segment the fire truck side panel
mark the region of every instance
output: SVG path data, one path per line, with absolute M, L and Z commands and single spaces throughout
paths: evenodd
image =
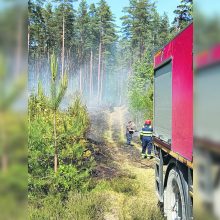
M 154 66 L 155 70 L 159 68 L 162 64 L 171 59 L 172 61 L 172 139 L 171 150 L 177 153 L 192 162 L 193 133 L 193 62 L 192 55 L 193 39 L 193 25 L 191 24 L 179 34 L 170 42 L 157 54 L 155 55 L 154 62 Z M 154 117 L 158 117 L 155 114 Z

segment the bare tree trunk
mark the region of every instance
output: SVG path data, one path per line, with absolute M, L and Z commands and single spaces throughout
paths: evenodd
M 80 84 L 79 82 L 80 86 L 80 93 L 84 92 L 83 91 L 83 78 L 82 67 L 83 63 L 82 65 L 83 61 L 82 62 L 83 53 L 82 55 L 83 51 L 83 42 L 82 35 L 80 40 L 81 44 L 79 48 L 79 59 L 80 71 L 79 75 L 80 73 L 80 80 L 79 78 Z
M 57 142 L 56 138 L 57 140 L 56 127 L 56 112 L 54 109 L 54 116 L 53 120 L 54 130 L 54 147 L 55 151 L 54 156 L 54 170 L 55 174 L 57 172 L 58 164 L 58 157 L 57 146 Z
M 90 55 L 90 79 L 89 88 L 90 94 L 89 92 L 90 95 L 90 99 L 92 97 L 93 89 L 93 52 L 91 48 Z
M 120 72 L 122 73 L 119 75 L 118 88 L 118 94 L 119 100 L 118 98 L 119 103 L 118 101 L 119 105 L 120 106 L 121 106 L 122 100 L 122 82 L 123 70 L 122 68 Z
M 86 94 L 87 96 L 87 90 L 88 90 L 87 86 L 86 81 L 88 78 L 88 70 L 87 65 L 87 61 L 85 58 L 84 70 L 83 79 L 83 83 L 84 91 Z
M 29 48 L 30 50 L 29 46 L 30 48 L 30 25 L 28 25 L 28 40 L 27 38 L 28 42 L 27 40 L 28 53 L 29 53 Z
M 87 86 L 87 96 L 90 97 L 90 64 L 89 59 L 86 63 L 86 71 L 87 73 L 85 82 Z
M 65 23 L 64 14 L 63 17 L 63 26 L 62 41 L 62 62 L 61 63 L 62 67 L 61 71 L 62 77 L 62 81 L 64 77 L 64 63 L 65 59 L 64 61 L 65 51 Z
M 101 103 L 102 102 L 103 94 L 103 90 L 104 76 L 104 67 L 105 63 L 103 60 L 101 66 L 101 70 L 100 85 L 100 93 L 99 102 Z
M 37 81 L 35 82 L 39 82 L 40 77 L 40 73 L 39 62 L 39 55 L 37 55 L 37 70 L 36 75 L 37 73 L 36 78 L 37 76 Z
M 99 101 L 100 93 L 100 84 L 101 70 L 101 59 L 102 55 L 101 57 L 102 53 L 101 55 L 102 51 L 102 44 L 100 39 L 99 49 L 99 53 L 98 68 L 98 72 L 97 87 L 97 96 Z
M 82 64 L 80 64 L 80 70 L 79 77 L 80 77 L 79 79 L 80 83 L 79 81 L 80 87 L 80 91 L 82 94 Z
M 74 70 L 71 69 L 71 49 L 70 47 L 68 54 L 69 52 L 69 56 L 68 67 L 68 71 L 66 71 L 70 74 L 69 75 L 72 73 L 70 72 Z

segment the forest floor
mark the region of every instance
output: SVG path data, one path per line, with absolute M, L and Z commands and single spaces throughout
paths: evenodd
M 133 146 L 127 146 L 125 143 L 125 125 L 128 119 L 129 121 L 129 116 L 125 107 L 116 107 L 109 110 L 109 109 L 101 111 L 99 110 L 91 112 L 91 129 L 88 138 L 90 141 L 94 142 L 97 148 L 94 154 L 95 159 L 97 164 L 92 177 L 99 183 L 99 189 L 101 188 L 106 189 L 106 184 L 110 184 L 111 188 L 108 200 L 109 200 L 109 205 L 108 209 L 104 215 L 103 219 L 109 220 L 130 219 L 163 219 L 161 214 L 157 205 L 157 200 L 155 190 L 154 165 L 154 159 L 149 160 L 145 159 L 141 159 L 141 147 L 138 141 L 139 137 L 138 133 L 133 136 Z
M 89 109 L 91 121 L 91 128 L 87 135 L 88 146 L 92 156 L 92 174 L 85 183 L 85 188 L 80 188 L 69 192 L 65 200 L 58 194 L 51 193 L 44 197 L 41 194 L 29 203 L 29 219 L 38 220 L 48 219 L 75 220 L 162 220 L 164 219 L 157 204 L 157 200 L 155 191 L 154 160 L 141 159 L 141 146 L 139 140 L 139 134 L 135 133 L 133 137 L 133 146 L 127 146 L 125 143 L 125 127 L 126 123 L 130 118 L 126 107 L 116 107 L 109 109 Z

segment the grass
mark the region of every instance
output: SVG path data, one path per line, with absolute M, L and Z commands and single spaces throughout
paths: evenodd
M 116 220 L 140 220 L 145 219 L 154 220 L 162 220 L 163 218 L 156 204 L 156 200 L 154 186 L 152 179 L 153 174 L 153 170 L 149 169 L 136 168 L 126 165 L 126 169 L 130 168 L 128 175 L 107 180 L 99 180 L 91 191 L 86 193 L 74 192 L 69 193 L 68 201 L 62 202 L 59 197 L 50 196 L 43 199 L 39 199 L 36 203 L 36 198 L 33 204 L 30 200 L 29 209 L 29 219 L 56 219 L 95 220 L 101 220 L 105 219 Z
M 29 219 L 38 220 L 50 219 L 81 220 L 160 220 L 164 219 L 157 205 L 157 200 L 155 192 L 155 186 L 154 169 L 148 169 L 137 166 L 135 166 L 121 149 L 112 151 L 114 155 L 113 158 L 115 163 L 119 166 L 120 172 L 114 178 L 104 179 L 92 179 L 87 192 L 71 192 L 65 202 L 62 202 L 59 197 L 49 196 L 44 199 L 34 200 L 29 202 Z M 112 132 L 116 130 L 113 127 L 113 123 L 118 117 L 118 113 L 114 117 L 110 114 L 108 127 L 104 138 L 108 147 L 120 147 L 119 143 L 123 138 L 122 116 L 119 117 L 120 121 L 120 129 L 118 129 L 116 144 L 113 139 L 116 138 Z M 133 147 L 140 149 L 139 145 Z

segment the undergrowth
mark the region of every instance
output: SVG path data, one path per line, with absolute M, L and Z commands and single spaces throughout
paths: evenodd
M 157 206 L 153 203 L 149 202 L 151 199 L 142 194 L 143 190 L 141 185 L 137 178 L 133 175 L 129 173 L 127 176 L 110 179 L 94 181 L 88 192 L 81 192 L 73 191 L 68 194 L 68 199 L 64 200 L 58 195 L 56 196 L 49 196 L 32 201 L 30 198 L 29 207 L 29 219 L 37 220 L 50 219 L 92 220 L 115 219 L 122 220 L 126 219 L 131 220 L 162 220 L 163 218 Z

